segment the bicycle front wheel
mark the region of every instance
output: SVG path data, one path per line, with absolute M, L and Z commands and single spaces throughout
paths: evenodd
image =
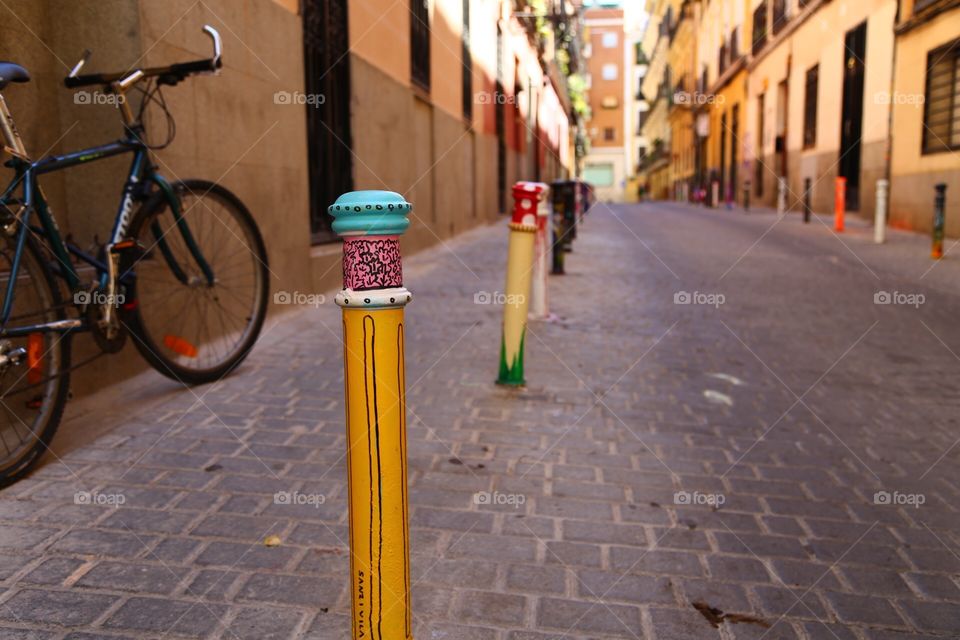
M 144 205 L 131 222 L 130 235 L 146 251 L 123 270 L 135 273 L 129 325 L 136 347 L 149 363 L 162 374 L 187 384 L 200 384 L 215 381 L 230 373 L 250 352 L 262 328 L 268 301 L 268 276 L 267 255 L 262 238 L 252 216 L 240 200 L 224 187 L 206 181 L 188 180 L 173 185 L 180 201 L 180 221 L 176 218 L 167 199 L 159 194 Z

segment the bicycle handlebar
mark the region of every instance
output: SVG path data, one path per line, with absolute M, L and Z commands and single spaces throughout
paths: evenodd
M 210 25 L 204 25 L 203 30 L 213 41 L 214 54 L 212 58 L 174 64 L 165 66 L 140 69 L 141 75 L 129 85 L 144 77 L 158 77 L 160 82 L 164 84 L 175 84 L 190 75 L 200 73 L 216 73 L 222 66 L 222 42 L 219 32 Z M 77 75 L 91 55 L 86 51 L 83 57 L 64 80 L 64 85 L 68 88 L 74 88 L 93 85 L 109 85 L 132 77 L 132 72 L 128 71 L 116 73 L 102 73 L 82 75 Z

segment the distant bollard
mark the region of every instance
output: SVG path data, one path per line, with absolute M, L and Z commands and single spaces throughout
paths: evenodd
M 552 260 L 551 275 L 565 275 L 564 264 L 565 253 L 562 242 L 564 224 L 561 215 L 554 212 L 551 218 L 551 246 Z
M 553 256 L 551 273 L 557 275 L 564 274 L 565 253 L 571 251 L 572 236 L 576 230 L 574 225 L 577 215 L 578 207 L 583 208 L 589 204 L 586 194 L 582 188 L 582 182 L 567 180 L 556 180 L 549 185 L 552 205 L 552 217 L 553 235 L 551 244 Z
M 806 178 L 804 185 L 804 206 L 803 219 L 804 223 L 809 223 L 811 218 L 812 210 L 812 206 L 811 202 L 812 198 L 812 178 Z
M 943 257 L 943 249 L 945 218 L 945 197 L 947 186 L 944 182 L 935 186 L 936 191 L 933 228 L 933 242 L 931 256 L 934 259 L 939 259 Z
M 845 177 L 837 177 L 835 185 L 835 200 L 834 227 L 835 231 L 840 232 L 844 231 L 844 223 L 846 200 L 846 183 L 847 181 Z
M 750 199 L 751 189 L 750 180 L 745 180 L 743 188 L 743 207 L 745 212 L 749 212 L 750 208 Z
M 552 234 L 551 213 L 546 197 L 542 195 L 539 199 L 537 209 L 537 228 L 535 239 L 531 292 L 530 317 L 535 318 L 545 318 L 549 316 L 547 286 L 548 264 L 549 260 L 548 256 L 551 252 L 551 245 L 550 238 Z M 547 186 L 543 185 L 546 192 Z
M 885 232 L 887 213 L 889 185 L 889 181 L 885 179 L 877 180 L 876 193 L 876 203 L 874 233 L 874 242 L 877 244 L 883 244 L 885 240 Z
M 343 194 L 328 210 L 335 219 L 331 228 L 343 238 L 343 265 L 344 287 L 334 300 L 342 309 L 345 376 L 349 526 L 353 640 L 370 637 L 404 640 L 412 638 L 407 490 L 404 352 L 404 307 L 412 296 L 403 286 L 399 238 L 409 225 L 407 215 L 412 207 L 399 194 L 385 191 L 360 191 Z
M 777 179 L 778 183 L 777 206 L 777 210 L 778 216 L 782 217 L 786 213 L 787 203 L 787 178 L 782 176 Z
M 518 182 L 513 186 L 514 210 L 510 224 L 506 281 L 504 295 L 502 335 L 498 384 L 514 386 L 524 386 L 524 347 L 534 256 L 535 236 L 537 229 L 537 213 L 540 199 L 548 187 L 544 183 Z
M 711 207 L 715 208 L 719 208 L 719 199 L 720 195 L 719 190 L 719 182 L 715 180 L 716 181 L 712 181 L 711 188 Z
M 570 206 L 564 208 L 565 222 L 566 226 L 564 248 L 566 252 L 571 252 L 573 241 L 577 238 L 578 225 L 583 214 L 583 195 L 581 191 L 579 182 L 573 181 L 568 188 L 571 189 L 572 198 Z

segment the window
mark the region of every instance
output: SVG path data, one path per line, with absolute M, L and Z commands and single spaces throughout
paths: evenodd
M 603 133 L 604 141 L 611 142 L 616 141 L 616 132 L 615 128 L 611 127 L 605 127 Z
M 817 65 L 807 71 L 806 75 L 804 109 L 803 148 L 808 149 L 816 145 L 817 119 L 818 86 L 819 66 Z
M 602 68 L 602 78 L 605 80 L 612 81 L 618 79 L 619 65 L 611 63 L 609 64 L 604 64 Z
M 774 0 L 773 11 L 773 33 L 778 34 L 786 25 L 789 19 L 789 5 L 788 0 Z
M 923 153 L 928 154 L 960 149 L 960 39 L 932 51 L 928 54 L 924 114 Z
M 605 48 L 616 48 L 618 45 L 618 34 L 615 32 L 604 32 L 602 35 L 602 46 Z
M 413 83 L 429 92 L 430 86 L 430 45 L 429 0 L 411 0 L 411 19 L 410 23 L 411 35 L 411 74 Z
M 753 28 L 752 49 L 755 54 L 759 52 L 767 42 L 767 4 L 765 0 L 755 10 L 753 16 Z
M 472 55 L 470 43 L 470 0 L 463 0 L 462 5 L 462 20 L 461 43 L 462 67 L 462 109 L 464 118 L 468 120 L 472 120 L 473 106 L 473 86 Z

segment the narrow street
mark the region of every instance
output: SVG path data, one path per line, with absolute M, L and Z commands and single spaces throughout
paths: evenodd
M 551 322 L 531 322 L 526 341 L 527 388 L 516 392 L 496 385 L 507 231 L 503 224 L 477 229 L 406 259 L 408 417 L 414 635 L 419 640 L 545 640 L 557 638 L 898 640 L 960 637 L 960 304 L 958 255 L 931 262 L 927 237 L 890 230 L 887 245 L 873 245 L 871 228 L 853 219 L 839 237 L 824 218 L 804 225 L 798 215 L 702 209 L 674 203 L 594 206 L 579 230 L 563 276 L 550 277 Z M 324 303 L 273 317 L 249 360 L 220 384 L 186 390 L 152 371 L 69 406 L 52 454 L 35 474 L 0 493 L 0 640 L 178 639 L 344 639 L 349 633 L 346 473 L 340 312 L 329 290 Z

